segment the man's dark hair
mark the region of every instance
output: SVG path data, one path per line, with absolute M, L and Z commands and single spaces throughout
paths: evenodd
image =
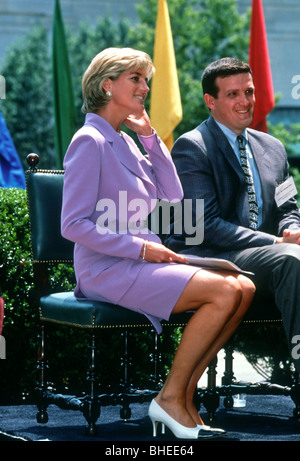
M 202 75 L 202 84 L 203 94 L 208 93 L 216 99 L 218 96 L 219 89 L 216 83 L 216 78 L 219 77 L 223 78 L 229 76 L 242 73 L 250 73 L 252 76 L 252 72 L 250 66 L 246 63 L 238 59 L 234 58 L 226 57 L 217 60 L 208 65 L 205 69 Z

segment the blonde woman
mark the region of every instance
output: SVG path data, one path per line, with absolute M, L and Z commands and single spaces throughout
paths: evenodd
M 182 188 L 169 152 L 152 127 L 144 106 L 149 90 L 148 84 L 154 70 L 150 57 L 143 52 L 125 48 L 109 48 L 99 53 L 93 60 L 83 76 L 83 110 L 86 114 L 85 124 L 74 136 L 66 154 L 64 165 L 65 173 L 62 216 L 62 235 L 75 243 L 74 263 L 77 281 L 75 292 L 76 297 L 108 301 L 143 314 L 151 320 L 157 331 L 161 331 L 160 319 L 168 320 L 170 314 L 194 310 L 193 314 L 184 331 L 168 377 L 157 397 L 151 402 L 149 413 L 155 437 L 158 423 L 168 427 L 176 437 L 187 439 L 207 438 L 223 433 L 204 425 L 193 403 L 193 396 L 197 382 L 211 360 L 232 334 L 240 323 L 252 300 L 255 289 L 251 281 L 243 276 L 208 271 L 185 264 L 185 257 L 175 253 L 164 246 L 159 237 L 146 227 L 145 222 L 157 199 L 172 201 L 182 199 Z M 122 131 L 122 124 L 137 134 L 139 140 L 148 157 L 143 155 L 131 137 Z

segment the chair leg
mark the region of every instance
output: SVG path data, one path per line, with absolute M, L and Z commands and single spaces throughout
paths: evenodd
M 47 411 L 48 404 L 46 400 L 46 394 L 47 388 L 45 373 L 46 369 L 45 358 L 45 336 L 44 325 L 41 325 L 40 328 L 38 339 L 39 344 L 38 348 L 37 367 L 38 376 L 37 385 L 36 392 L 37 390 L 37 404 L 38 412 L 36 417 L 38 423 L 42 424 L 46 424 L 48 421 L 48 415 Z
M 222 380 L 222 384 L 225 385 L 230 385 L 235 379 L 233 369 L 233 347 L 231 343 L 227 343 L 225 347 L 224 346 L 225 354 L 225 369 L 224 374 Z
M 120 335 L 123 337 L 123 348 L 121 360 L 121 368 L 123 376 L 121 380 L 121 388 L 124 395 L 121 399 L 121 403 L 120 414 L 121 419 L 125 421 L 129 420 L 131 417 L 131 410 L 128 399 L 125 394 L 130 393 L 131 383 L 131 378 L 130 373 L 132 365 L 132 360 L 129 354 L 129 340 L 131 335 L 127 329 Z
M 95 360 L 95 335 L 92 330 L 89 350 L 90 348 L 90 362 L 89 367 L 87 373 L 87 381 L 89 385 L 90 390 L 87 399 L 85 399 L 83 409 L 83 414 L 88 424 L 86 431 L 87 435 L 91 436 L 95 436 L 97 433 L 96 423 L 100 415 L 100 405 L 96 391 L 96 383 Z
M 225 369 L 224 374 L 222 378 L 222 386 L 228 386 L 228 390 L 235 379 L 235 377 L 233 371 L 233 347 L 231 343 L 229 341 L 224 348 L 225 352 Z M 228 392 L 225 396 L 223 403 L 225 408 L 229 409 L 233 407 L 233 398 L 229 390 Z
M 220 398 L 219 393 L 216 389 L 216 379 L 217 371 L 216 373 L 217 359 L 217 355 L 209 365 L 207 375 L 208 373 L 208 381 L 207 388 L 203 396 L 203 403 L 207 411 L 208 415 L 208 419 L 209 423 L 213 423 L 215 420 L 215 413 L 219 405 Z
M 295 407 L 293 411 L 293 414 L 295 418 L 299 419 L 300 417 L 300 378 L 298 374 L 299 373 L 296 373 L 295 380 L 291 390 L 291 397 L 296 406 Z
M 159 392 L 163 384 L 162 373 L 162 356 L 160 348 L 161 348 L 161 336 L 156 333 L 158 332 L 154 331 L 153 336 L 154 339 L 152 352 L 150 356 L 150 360 L 153 365 L 153 373 L 150 374 L 151 390 L 152 388 L 158 391 Z

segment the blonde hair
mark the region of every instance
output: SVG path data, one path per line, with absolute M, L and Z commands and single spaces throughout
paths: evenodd
M 142 70 L 146 72 L 149 81 L 154 72 L 154 67 L 151 58 L 147 53 L 129 48 L 107 48 L 96 55 L 83 75 L 82 84 L 82 93 L 83 101 L 82 110 L 84 113 L 91 112 L 96 112 L 99 108 L 103 107 L 109 102 L 110 98 L 103 89 L 103 84 L 107 78 L 114 80 L 118 79 L 123 72 L 132 70 L 135 71 Z

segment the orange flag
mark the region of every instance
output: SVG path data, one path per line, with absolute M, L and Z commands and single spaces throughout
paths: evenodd
M 250 31 L 249 63 L 253 73 L 253 79 L 255 87 L 256 102 L 253 121 L 251 127 L 257 130 L 267 132 L 267 126 L 266 117 L 275 105 L 271 69 L 268 49 L 267 36 L 265 26 L 263 7 L 262 0 L 252 0 L 251 26 Z

